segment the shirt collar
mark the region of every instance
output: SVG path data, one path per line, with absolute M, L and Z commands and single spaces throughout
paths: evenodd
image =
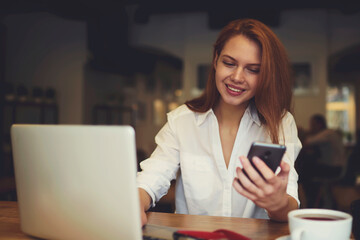
M 201 113 L 197 113 L 197 118 L 196 122 L 199 127 L 202 123 L 204 123 L 208 115 L 212 113 L 213 115 L 214 113 L 211 107 L 207 112 Z
M 261 122 L 258 115 L 258 112 L 254 103 L 251 101 L 246 110 L 244 114 L 248 114 L 253 121 L 260 127 L 261 126 Z M 202 123 L 204 123 L 209 114 L 213 114 L 215 117 L 215 115 L 212 109 L 210 108 L 207 112 L 201 113 L 197 113 L 197 118 L 196 122 L 199 127 Z
M 245 113 L 247 112 L 250 116 L 253 121 L 260 127 L 261 126 L 261 122 L 259 117 L 257 109 L 254 102 L 252 101 L 251 101 L 245 112 Z

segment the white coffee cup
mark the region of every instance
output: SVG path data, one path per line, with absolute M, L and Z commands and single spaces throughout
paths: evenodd
M 288 216 L 290 233 L 291 233 L 291 240 L 335 240 L 345 240 L 350 239 L 351 234 L 352 222 L 352 216 L 344 212 L 334 210 L 324 209 L 300 209 L 289 212 Z

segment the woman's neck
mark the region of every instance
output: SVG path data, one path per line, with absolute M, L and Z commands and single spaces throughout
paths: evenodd
M 215 107 L 214 112 L 216 116 L 219 123 L 219 124 L 223 125 L 224 124 L 228 126 L 234 126 L 238 127 L 246 109 L 248 105 L 249 104 L 239 106 L 235 106 L 227 104 L 220 100 L 218 104 Z

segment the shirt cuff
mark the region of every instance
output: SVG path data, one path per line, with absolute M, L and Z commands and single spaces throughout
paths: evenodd
M 297 193 L 296 195 L 296 191 L 293 190 L 296 190 L 290 187 L 288 187 L 287 192 L 288 195 L 292 197 L 296 200 L 298 204 L 298 208 L 300 208 L 300 203 L 299 198 Z

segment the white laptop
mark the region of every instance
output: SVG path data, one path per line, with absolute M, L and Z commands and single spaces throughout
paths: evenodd
M 135 132 L 131 126 L 97 126 L 75 125 L 13 125 L 11 131 L 16 183 L 21 225 L 22 231 L 36 237 L 48 239 L 121 239 L 138 240 L 143 239 L 141 228 L 138 194 L 136 186 L 136 159 Z

